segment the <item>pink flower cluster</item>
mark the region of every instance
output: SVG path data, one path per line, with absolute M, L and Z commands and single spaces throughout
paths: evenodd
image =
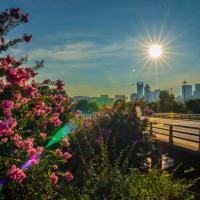
M 25 86 L 26 80 L 27 82 L 30 78 L 30 76 L 26 69 L 20 68 L 8 68 L 7 71 L 7 75 L 6 77 L 7 81 L 11 83 L 11 84 L 15 84 L 21 86 L 21 87 Z
M 53 126 L 59 126 L 63 123 L 62 122 L 59 118 L 59 113 L 54 113 L 51 119 L 50 120 L 50 124 Z
M 25 90 L 26 90 L 27 95 L 34 96 L 35 96 L 38 91 L 38 89 L 30 85 L 27 85 Z
M 9 65 L 15 65 L 17 61 L 16 62 L 15 58 L 10 55 L 7 55 L 7 57 L 3 59 L 2 58 L 1 64 L 1 68 L 5 69 L 5 70 L 9 68 Z
M 69 171 L 68 171 L 64 174 L 66 175 L 64 175 L 68 182 L 72 181 L 74 177 L 73 176 L 71 172 Z
M 3 100 L 3 101 L 0 106 L 1 108 L 5 110 L 9 110 L 13 109 L 14 103 L 13 101 L 7 100 Z
M 70 143 L 68 137 L 64 137 L 62 140 L 63 145 L 67 147 L 71 146 L 70 145 Z
M 0 119 L 0 136 L 5 136 L 7 137 L 15 133 L 14 132 L 12 129 L 17 125 L 16 119 L 12 118 L 8 118 L 8 119 L 1 121 Z
M 63 158 L 66 160 L 70 159 L 72 156 L 73 155 L 68 152 L 62 153 L 61 149 L 56 149 L 55 153 L 58 157 Z
M 9 100 L 3 100 L 3 101 L 0 106 L 0 109 L 1 107 L 4 111 L 3 110 L 3 115 L 7 118 L 8 118 L 12 117 L 12 113 L 11 110 L 12 110 L 14 106 L 14 102 Z
M 56 82 L 57 90 L 63 90 L 64 88 L 64 81 L 60 80 L 57 80 Z
M 50 176 L 50 179 L 52 183 L 56 185 L 59 179 L 57 175 L 54 173 L 53 172 Z M 69 171 L 67 171 L 64 175 L 66 179 L 68 182 L 72 181 L 74 177 L 73 176 L 71 172 Z
M 34 112 L 36 116 L 45 116 L 52 111 L 52 108 L 46 105 L 44 102 L 41 101 L 36 103 L 34 108 L 33 109 Z
M 23 143 L 22 138 L 19 134 L 15 134 L 12 138 L 13 143 L 17 146 L 16 147 L 20 149 L 23 148 Z
M 50 175 L 50 179 L 53 184 L 57 184 L 58 180 L 58 176 L 55 175 L 55 173 L 53 173 Z
M 7 174 L 11 179 L 17 181 L 15 182 L 21 183 L 24 179 L 26 176 L 27 175 L 23 172 L 24 171 L 18 168 L 14 165 L 13 164 L 10 170 L 9 170 Z

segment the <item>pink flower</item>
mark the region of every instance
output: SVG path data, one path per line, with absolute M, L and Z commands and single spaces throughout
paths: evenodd
M 62 94 L 53 94 L 55 95 L 51 95 L 53 99 L 56 104 L 56 105 L 60 105 L 62 102 L 66 100 L 66 96 L 65 98 Z
M 57 80 L 56 82 L 57 90 L 63 90 L 64 88 L 64 81 L 60 80 Z
M 22 14 L 21 20 L 22 22 L 27 23 L 28 21 L 28 13 L 27 13 L 23 15 Z
M 32 35 L 24 34 L 23 37 L 24 41 L 28 43 L 29 42 L 31 41 L 32 37 Z
M 66 151 L 63 155 L 63 158 L 67 160 L 71 158 L 72 156 L 73 155 L 67 152 Z
M 15 109 L 17 109 L 21 107 L 21 103 L 16 103 L 14 106 Z
M 68 147 L 69 145 L 70 147 L 70 143 L 68 137 L 64 137 L 62 140 L 64 146 Z
M 36 103 L 34 109 L 33 107 L 33 111 L 34 111 L 36 116 L 40 116 L 48 114 L 46 112 L 46 107 L 47 107 L 45 103 L 40 101 L 41 102 L 38 102 Z
M 26 98 L 22 98 L 21 100 L 21 104 L 26 104 L 31 100 L 27 98 Z
M 38 89 L 32 86 L 26 86 L 26 93 L 31 96 L 33 96 L 37 93 Z
M 14 131 L 9 128 L 5 128 L 1 130 L 0 131 L 0 136 L 4 136 L 8 137 L 14 134 Z
M 1 62 L 2 68 L 6 69 L 10 66 L 9 65 L 6 59 L 3 59 Z
M 55 152 L 58 157 L 62 157 L 62 155 L 63 155 L 61 150 L 60 149 L 56 149 L 56 151 Z
M 16 64 L 16 61 L 14 57 L 10 55 L 7 55 L 6 60 L 8 64 Z
M 50 179 L 53 184 L 57 184 L 58 180 L 58 176 L 55 175 L 55 173 L 53 173 L 50 175 Z
M 41 139 L 44 140 L 46 139 L 46 133 L 42 132 L 40 134 Z
M 0 120 L 0 132 L 1 130 L 2 129 L 11 128 L 11 129 L 15 127 L 17 124 L 17 122 L 15 118 L 9 118 L 3 121 Z
M 1 108 L 5 110 L 9 110 L 13 108 L 14 104 L 14 102 L 9 100 L 3 100 L 3 101 L 0 106 Z
M 5 110 L 4 109 L 3 114 L 6 118 L 8 118 L 12 117 L 12 112 L 9 110 Z
M 36 153 L 36 149 L 34 148 L 30 148 L 32 149 L 28 149 L 27 152 L 29 157 L 31 157 L 35 155 Z
M 10 170 L 9 170 L 7 174 L 11 179 L 17 181 L 15 182 L 21 183 L 24 179 L 26 176 L 27 175 L 23 172 L 24 171 L 18 168 L 14 165 L 13 164 Z
M 36 152 L 38 154 L 43 152 L 44 148 L 42 147 L 37 147 Z
M 19 134 L 15 134 L 12 138 L 13 143 L 19 148 L 21 149 L 23 147 L 24 143 L 22 142 L 22 138 Z
M 51 125 L 55 126 L 59 126 L 63 123 L 62 122 L 59 118 L 59 113 L 54 113 L 52 118 L 50 120 Z
M 15 93 L 13 98 L 17 101 L 21 99 L 22 97 L 22 95 L 18 92 L 19 93 Z
M 6 143 L 8 140 L 8 138 L 5 138 L 1 139 L 2 144 L 3 143 Z
M 64 174 L 66 175 L 64 175 L 68 182 L 71 182 L 69 181 L 73 180 L 74 177 L 73 176 L 71 172 L 69 171 L 68 171 Z
M 23 141 L 24 145 L 24 148 L 27 150 L 33 149 L 33 143 L 34 139 L 32 138 L 27 138 L 27 139 Z

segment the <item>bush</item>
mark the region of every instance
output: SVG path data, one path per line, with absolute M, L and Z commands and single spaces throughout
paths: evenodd
M 57 182 L 60 183 L 57 177 L 63 178 L 64 174 L 67 170 L 66 168 L 58 169 L 54 171 L 54 165 L 62 166 L 71 155 L 68 147 L 65 147 L 64 142 L 69 144 L 68 138 L 64 139 L 63 143 L 58 144 L 52 149 L 43 151 L 44 147 L 58 129 L 68 122 L 71 117 L 71 110 L 73 106 L 69 97 L 65 94 L 63 81 L 59 80 L 56 81 L 46 80 L 42 83 L 36 83 L 34 80 L 37 74 L 37 70 L 43 66 L 43 61 L 38 63 L 33 67 L 24 67 L 23 63 L 26 59 L 24 58 L 17 60 L 10 54 L 5 57 L 0 58 L 0 146 L 0 178 L 6 182 L 1 191 L 1 196 L 3 195 L 9 199 L 25 197 L 29 194 L 37 198 L 39 194 L 37 190 L 40 188 L 45 192 L 48 188 L 52 188 Z M 21 14 L 19 8 L 16 9 L 9 9 L 0 13 L 0 52 L 5 50 L 21 42 L 30 42 L 32 36 L 26 34 L 21 38 L 10 40 L 3 39 L 11 29 L 23 22 L 28 22 L 28 15 Z M 31 169 L 25 170 L 22 166 L 28 159 Z M 66 183 L 70 178 L 70 172 L 66 172 Z M 41 164 L 47 162 L 48 165 Z
M 101 144 L 101 149 L 99 155 L 95 156 L 89 161 L 84 160 L 84 167 L 81 172 L 86 175 L 81 185 L 77 184 L 72 190 L 76 194 L 76 198 L 70 198 L 68 199 L 94 200 L 103 200 L 101 199 L 110 200 L 144 200 L 148 199 L 163 200 L 171 200 L 180 199 L 185 200 L 194 199 L 194 194 L 188 190 L 190 185 L 182 180 L 178 181 L 172 178 L 170 174 L 155 169 L 151 171 L 144 173 L 135 168 L 129 168 L 127 162 L 128 158 L 125 152 L 121 152 L 121 155 L 117 157 L 114 163 L 109 161 L 108 149 L 105 145 Z M 74 183 L 81 183 L 75 178 Z

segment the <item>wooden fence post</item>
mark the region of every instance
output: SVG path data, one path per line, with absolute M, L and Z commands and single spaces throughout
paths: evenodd
M 171 125 L 169 125 L 169 143 L 173 144 L 173 126 Z
M 199 131 L 199 142 L 198 140 L 199 146 L 199 152 L 200 150 L 200 128 Z
M 150 131 L 149 129 L 150 132 L 151 137 L 153 135 L 153 131 L 152 122 L 150 122 Z

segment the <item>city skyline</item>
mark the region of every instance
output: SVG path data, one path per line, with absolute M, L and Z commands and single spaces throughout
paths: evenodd
M 126 0 L 122 2 L 118 0 L 102 1 L 61 0 L 58 2 L 51 0 L 44 1 L 34 0 L 27 1 L 23 0 L 2 0 L 1 5 L 2 9 L 13 7 L 20 7 L 22 11 L 30 12 L 30 23 L 26 26 L 21 26 L 15 29 L 9 36 L 11 39 L 25 32 L 33 34 L 33 38 L 32 45 L 21 45 L 16 49 L 9 51 L 17 56 L 29 54 L 29 65 L 36 60 L 45 60 L 45 68 L 40 71 L 39 80 L 50 78 L 54 80 L 63 79 L 66 84 L 66 89 L 70 96 L 79 95 L 85 95 L 96 96 L 102 94 L 108 94 L 112 96 L 116 94 L 124 94 L 129 97 L 134 89 L 130 84 L 143 80 L 149 83 L 153 88 L 157 89 L 161 88 L 165 90 L 172 88 L 175 95 L 180 95 L 182 82 L 186 80 L 188 84 L 192 84 L 200 82 L 199 77 L 200 52 L 199 37 L 199 31 L 200 25 L 199 18 L 200 0 L 189 1 L 185 0 L 154 0 L 150 1 L 140 0 Z M 156 64 L 148 61 L 145 54 L 146 50 L 144 46 L 152 42 L 156 43 L 159 42 L 163 44 L 163 56 L 167 58 L 162 60 Z

